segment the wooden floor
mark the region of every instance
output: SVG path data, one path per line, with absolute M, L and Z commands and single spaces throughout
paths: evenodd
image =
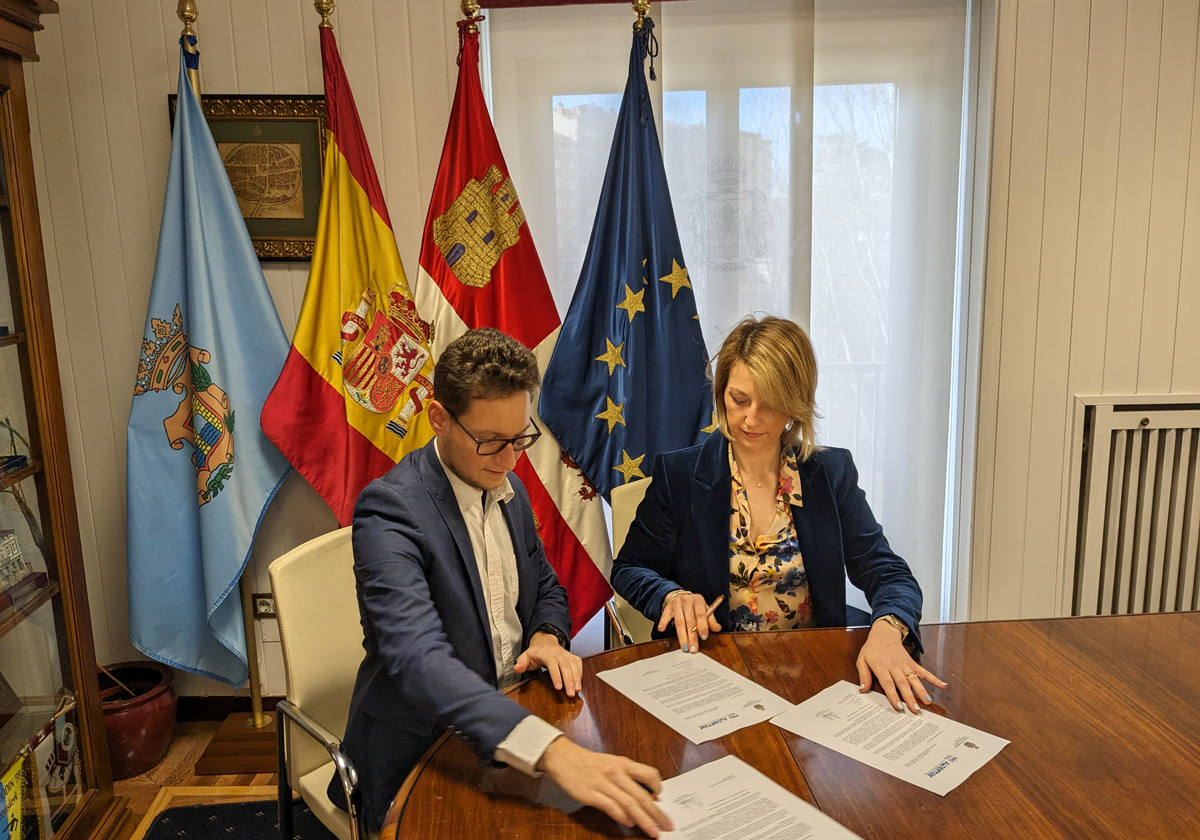
M 194 773 L 195 763 L 221 724 L 216 721 L 178 722 L 167 754 L 159 764 L 144 774 L 114 783 L 115 795 L 128 797 L 131 815 L 116 840 L 129 840 L 139 835 L 143 818 L 147 813 L 178 805 L 189 805 L 274 798 L 278 779 L 275 773 L 210 775 L 201 776 Z

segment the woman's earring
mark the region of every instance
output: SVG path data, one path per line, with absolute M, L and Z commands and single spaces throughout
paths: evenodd
M 792 429 L 794 421 L 790 420 L 786 423 L 785 427 L 785 431 L 789 431 Z

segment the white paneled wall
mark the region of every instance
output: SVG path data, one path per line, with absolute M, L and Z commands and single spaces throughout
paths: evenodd
M 1198 3 L 1188 0 L 997 0 L 996 61 L 969 614 L 973 619 L 1051 615 L 1063 569 L 1070 396 L 1077 393 L 1200 393 L 1200 180 L 1200 87 L 1197 83 Z M 97 656 L 103 663 L 136 655 L 128 640 L 124 533 L 124 433 L 152 268 L 169 144 L 166 98 L 177 80 L 175 0 L 70 0 L 37 37 L 41 61 L 28 65 L 34 156 Z M 343 0 L 336 11 L 335 28 L 407 268 L 413 270 L 455 80 L 457 0 Z M 310 0 L 199 0 L 203 87 L 210 93 L 316 93 L 322 90 L 316 19 Z M 267 590 L 266 566 L 273 557 L 336 524 L 327 508 L 301 479 L 290 477 L 263 523 L 254 561 L 258 589 Z M 267 263 L 266 278 L 287 330 L 293 329 L 307 278 L 307 263 Z M 260 623 L 266 694 L 284 690 L 274 626 Z M 186 677 L 179 686 L 185 694 L 228 693 L 216 682 Z
M 102 664 L 138 656 L 128 639 L 124 519 L 125 431 L 153 264 L 169 151 L 167 96 L 177 85 L 179 23 L 174 0 L 72 0 L 61 4 L 61 14 L 44 16 L 45 30 L 36 37 L 41 61 L 27 65 L 36 176 L 97 657 Z M 454 0 L 345 0 L 338 4 L 333 24 L 395 228 L 399 249 L 410 276 L 416 269 L 421 231 L 444 136 L 456 72 L 458 2 Z M 310 0 L 198 0 L 202 88 L 208 93 L 299 94 L 323 92 L 316 14 Z M 266 568 L 273 558 L 309 538 L 337 526 L 332 514 L 304 480 L 290 475 L 263 522 L 253 559 L 257 591 L 270 591 Z M 297 319 L 308 272 L 308 263 L 265 263 L 265 276 L 289 336 Z M 258 622 L 265 694 L 283 694 L 284 679 L 274 622 Z M 217 681 L 188 676 L 176 683 L 183 695 L 224 694 L 230 691 Z
M 1066 508 L 1072 394 L 1155 394 L 1200 392 L 1200 190 L 1200 87 L 1197 83 L 1198 4 L 1191 0 L 1003 0 L 998 5 L 994 116 L 971 577 L 971 619 L 1054 615 L 1063 576 L 1071 567 L 1064 554 L 1066 532 L 1073 524 Z

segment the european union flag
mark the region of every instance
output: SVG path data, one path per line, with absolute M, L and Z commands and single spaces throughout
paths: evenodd
M 707 353 L 673 215 L 662 156 L 642 64 L 652 41 L 653 21 L 647 17 L 634 33 L 628 75 L 592 234 L 577 287 L 545 375 L 539 405 L 540 416 L 605 499 L 613 487 L 647 475 L 656 454 L 696 443 L 712 428 L 711 390 L 706 375 Z
M 260 430 L 258 415 L 281 369 L 289 347 L 226 172 L 187 74 L 199 65 L 193 37 L 181 42 L 177 106 L 158 249 L 127 434 L 127 537 L 130 637 L 144 655 L 180 669 L 220 679 L 236 687 L 248 678 L 245 638 L 238 587 L 260 521 L 289 466 Z

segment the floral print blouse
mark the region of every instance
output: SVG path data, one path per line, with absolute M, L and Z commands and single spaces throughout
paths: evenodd
M 813 619 L 807 577 L 790 508 L 803 505 L 796 453 L 786 451 L 781 457 L 777 486 L 775 516 L 770 526 L 756 539 L 749 535 L 751 517 L 748 495 L 730 446 L 729 458 L 732 477 L 730 531 L 730 572 L 729 581 L 730 631 L 785 630 L 811 626 Z

